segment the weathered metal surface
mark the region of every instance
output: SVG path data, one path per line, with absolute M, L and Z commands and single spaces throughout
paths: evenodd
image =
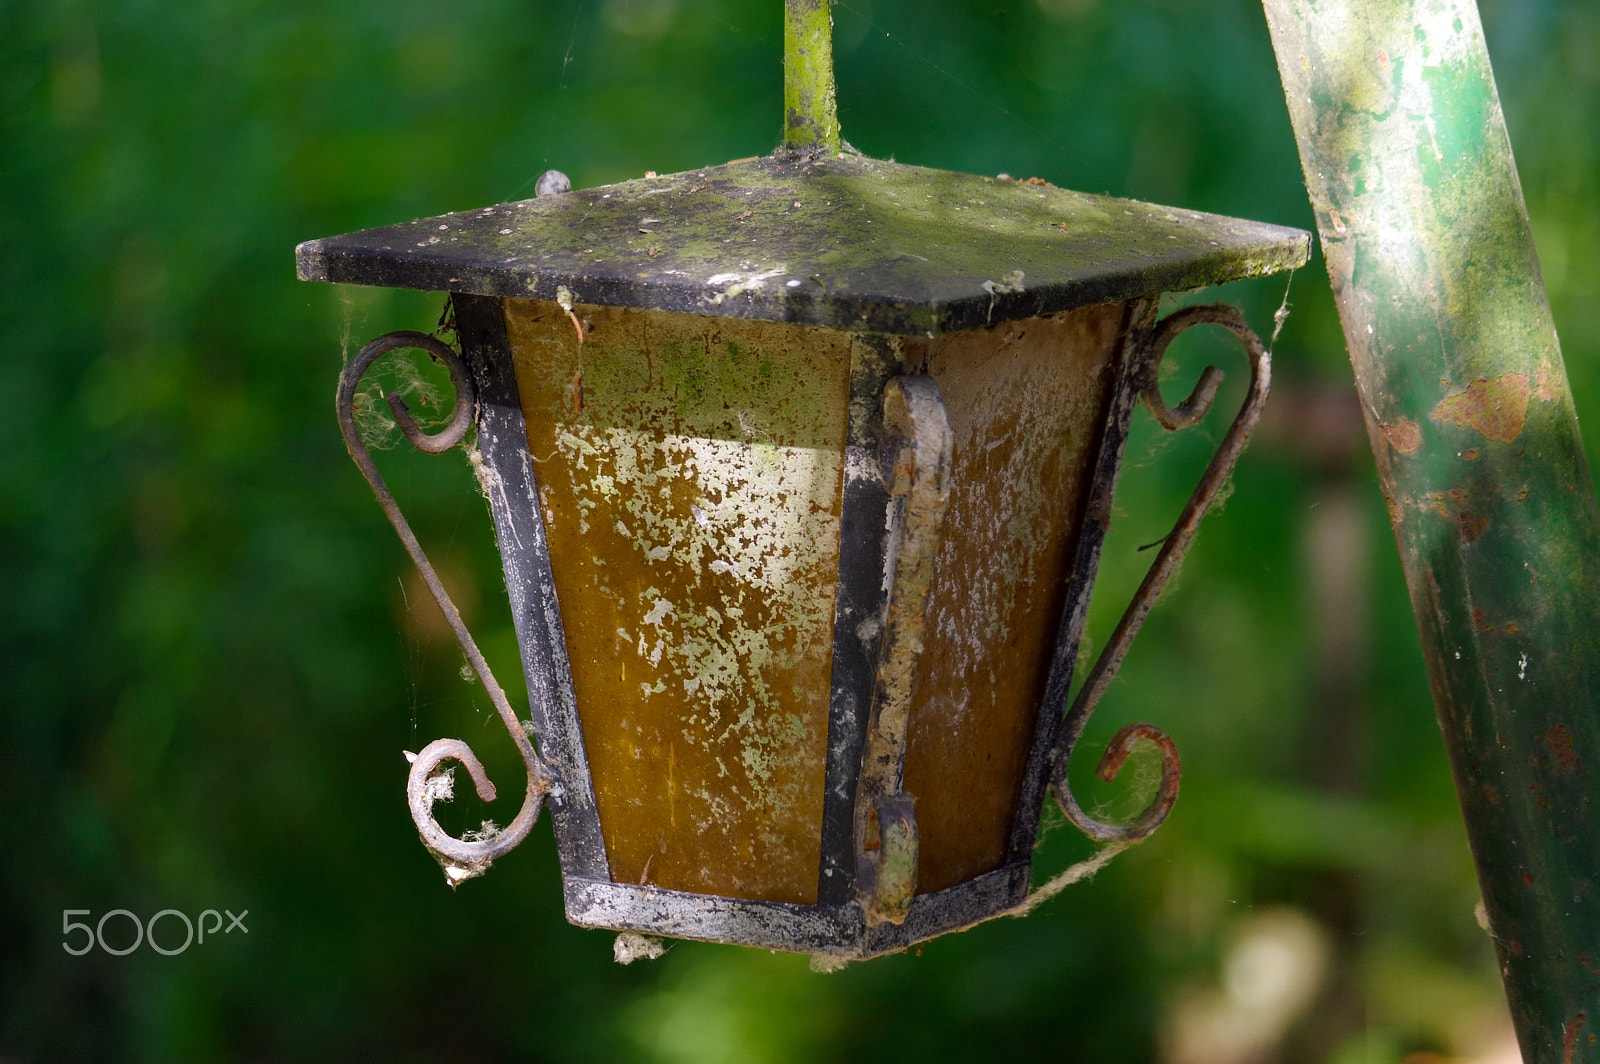
M 653 887 L 568 880 L 564 886 L 568 921 L 581 926 L 632 931 L 705 941 L 738 943 L 767 949 L 814 953 L 847 959 L 864 959 L 901 950 L 944 933 L 961 930 L 1013 909 L 1027 898 L 1028 866 L 1011 865 L 949 890 L 916 896 L 903 923 L 879 923 L 868 928 L 858 905 L 852 902 L 836 906 L 808 906 L 688 894 Z
M 922 858 L 918 890 L 934 892 L 1004 865 L 1069 576 L 1091 464 L 1103 431 L 1103 412 L 1116 375 L 1123 306 L 1110 304 L 933 339 L 907 338 L 901 350 L 908 370 L 926 372 L 939 383 L 954 439 L 952 494 L 929 608 L 905 758 L 904 791 L 917 796 Z
M 455 407 L 449 423 L 436 434 L 425 434 L 411 416 L 403 399 L 393 391 L 383 396 L 405 438 L 424 453 L 440 454 L 462 442 L 476 415 L 476 392 L 467 367 L 449 347 L 429 335 L 405 331 L 390 333 L 366 344 L 341 374 L 336 400 L 337 417 L 348 449 L 404 545 L 521 755 L 528 776 L 524 802 L 512 822 L 502 829 L 487 822 L 471 839 L 449 836 L 431 816 L 434 802 L 452 798 L 453 770 L 441 768 L 449 760 L 465 766 L 480 798 L 487 802 L 495 799 L 497 791 L 471 747 L 457 739 L 436 739 L 412 757 L 407 786 L 408 805 L 426 847 L 438 859 L 451 886 L 486 872 L 494 860 L 516 847 L 527 836 L 538 817 L 544 796 L 555 782 L 551 769 L 538 754 L 374 463 L 357 427 L 357 403 L 371 397 L 358 395 L 361 379 L 376 360 L 397 349 L 421 349 L 448 369 L 455 392 Z
M 857 878 L 868 923 L 903 922 L 916 886 L 917 828 L 913 800 L 900 793 L 909 717 L 918 682 L 931 587 L 949 499 L 952 437 L 939 388 L 930 377 L 915 375 L 890 378 L 882 397 L 883 446 L 882 470 L 891 503 L 884 557 L 889 596 L 881 621 L 882 635 L 864 750 L 855 791 L 855 842 Z
M 1067 774 L 1071 753 L 1087 721 L 1164 587 L 1178 568 L 1208 508 L 1220 492 L 1260 418 L 1270 386 L 1270 356 L 1236 309 L 1221 304 L 1181 308 L 1156 324 L 1142 342 L 1138 368 L 1140 395 L 1158 422 L 1169 431 L 1197 424 L 1208 412 L 1223 375 L 1216 367 L 1206 367 L 1191 394 L 1175 409 L 1169 407 L 1160 393 L 1159 368 L 1166 349 L 1179 334 L 1198 325 L 1218 325 L 1235 334 L 1248 356 L 1251 378 L 1244 403 L 1157 555 L 1135 595 L 1087 676 L 1066 716 L 1058 741 L 1052 788 L 1068 818 L 1089 836 L 1104 841 L 1138 840 L 1150 834 L 1166 819 L 1177 797 L 1182 767 L 1174 744 L 1159 728 L 1142 722 L 1125 726 L 1114 735 L 1096 770 L 1102 781 L 1113 781 L 1137 739 L 1154 742 L 1161 754 L 1162 771 L 1156 794 L 1146 809 L 1127 825 L 1107 824 L 1084 813 L 1071 791 Z
M 1008 848 L 1008 865 L 1031 859 L 1046 793 L 1059 756 L 1056 743 L 1064 722 L 1063 707 L 1067 707 L 1096 572 L 1110 520 L 1129 429 L 1142 386 L 1141 353 L 1159 305 L 1158 298 L 1133 301 L 1123 305 L 1112 350 L 1114 356 L 1108 368 L 1113 380 L 1099 420 L 1099 440 L 1094 450 L 1085 492 L 1063 515 L 1074 523 L 1076 541 L 1064 582 L 1065 591 L 1025 772 L 1022 778 Z
M 755 322 L 589 306 L 509 301 L 505 317 L 539 488 L 583 731 L 612 875 L 620 881 L 702 893 L 805 903 L 816 901 L 852 340 L 848 334 Z M 583 321 L 581 344 L 568 313 Z
M 1595 812 L 1600 793 L 1600 717 L 1593 709 L 1600 678 L 1600 519 L 1477 11 L 1470 0 L 1266 0 L 1265 5 L 1308 186 L 1423 644 L 1424 655 L 1523 1055 L 1528 1064 L 1600 1059 L 1600 839 Z
M 610 876 L 576 704 L 542 514 L 537 499 L 536 479 L 507 339 L 501 301 L 490 297 L 452 296 L 460 347 L 477 383 L 478 405 L 477 449 L 481 458 L 473 467 L 493 519 L 529 697 L 530 716 L 540 753 L 559 781 L 546 796 L 557 838 L 562 872 L 566 877 L 604 880 Z
M 898 793 L 878 796 L 872 803 L 870 832 L 873 848 L 861 854 L 862 909 L 868 928 L 885 923 L 902 925 L 909 915 L 918 886 L 919 842 L 914 796 Z
M 818 904 L 834 906 L 856 901 L 855 791 L 866 738 L 866 727 L 876 678 L 889 590 L 884 579 L 889 535 L 890 500 L 881 461 L 884 436 L 882 398 L 888 380 L 901 372 L 900 338 L 878 334 L 852 334 L 850 405 L 841 516 L 838 591 L 836 600 L 825 797 L 822 830 L 822 858 L 818 886 Z
M 831 0 L 785 0 L 784 65 L 784 94 L 785 114 L 783 144 L 788 149 L 829 153 L 838 152 L 840 145 L 840 129 L 837 115 L 832 48 Z
M 567 920 L 574 925 L 714 942 L 729 942 L 789 952 L 858 954 L 862 920 L 859 908 L 853 905 L 824 907 L 692 894 L 655 887 L 567 879 L 564 885 Z
M 859 332 L 932 335 L 1260 275 L 1300 266 L 1309 254 L 1309 235 L 1302 231 L 1017 181 L 957 174 L 844 155 L 781 155 L 537 198 L 305 243 L 297 251 L 301 279 L 553 300 L 565 289 L 572 302 L 821 325 Z

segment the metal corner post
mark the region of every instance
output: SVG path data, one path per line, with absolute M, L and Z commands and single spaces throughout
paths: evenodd
M 1474 0 L 1263 0 L 1297 142 L 1421 638 L 1427 667 L 1522 1053 L 1528 1064 L 1600 1061 L 1600 713 L 1600 517 Z

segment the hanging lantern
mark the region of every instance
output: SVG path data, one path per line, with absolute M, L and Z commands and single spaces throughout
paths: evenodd
M 464 839 L 448 836 L 431 815 L 458 763 L 487 802 L 496 791 L 466 743 L 438 739 L 415 756 L 407 786 L 413 818 L 453 884 L 481 873 L 524 838 L 548 803 L 559 847 L 568 918 L 579 925 L 848 957 L 875 956 L 1010 911 L 1025 901 L 1041 804 L 1052 791 L 1070 820 L 1098 840 L 1137 840 L 1162 822 L 1178 794 L 1179 756 L 1167 735 L 1144 723 L 1117 732 L 1099 769 L 1110 780 L 1137 741 L 1158 745 L 1163 772 L 1152 804 L 1128 825 L 1104 824 L 1081 811 L 1067 784 L 1067 761 L 1087 718 L 1248 437 L 1267 393 L 1269 361 L 1261 343 L 1231 307 L 1187 307 L 1157 321 L 1159 296 L 1300 266 L 1309 254 L 1306 232 L 1019 181 L 921 169 L 839 151 L 829 89 L 821 122 L 792 119 L 785 147 L 769 157 L 536 198 L 303 244 L 297 254 L 302 279 L 450 292 L 460 351 L 425 333 L 393 333 L 369 343 L 344 371 L 337 402 L 347 444 L 422 573 L 522 755 L 527 777 L 521 812 L 502 830 Z M 430 437 L 392 395 L 394 418 L 413 445 L 438 454 L 476 433 L 472 460 L 493 517 L 530 696 L 531 736 L 495 681 L 377 471 L 354 423 L 358 381 L 377 358 L 397 348 L 420 348 L 448 368 L 456 395 L 452 422 Z M 1195 423 L 1208 409 L 1221 375 L 1209 368 L 1185 403 L 1169 409 L 1156 384 L 1162 353 L 1181 331 L 1219 324 L 1242 341 L 1252 377 L 1245 404 L 1119 625 L 1063 715 L 1132 410 L 1141 397 L 1169 430 Z

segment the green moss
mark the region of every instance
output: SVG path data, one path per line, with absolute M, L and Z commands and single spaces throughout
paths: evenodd
M 784 48 L 785 87 L 785 115 L 784 146 L 794 150 L 817 150 L 829 153 L 838 152 L 840 145 L 840 129 L 837 117 L 832 49 L 832 20 L 829 0 L 786 0 Z
M 304 278 L 549 299 L 564 285 L 579 302 L 813 324 L 858 331 L 932 335 L 1106 302 L 1201 287 L 1297 267 L 1309 256 L 1309 236 L 1301 231 L 1036 184 L 927 169 L 847 155 L 809 157 L 780 155 L 455 214 L 303 245 L 299 257 Z

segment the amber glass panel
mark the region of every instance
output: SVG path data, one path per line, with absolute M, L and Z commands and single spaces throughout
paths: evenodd
M 1123 305 L 1112 303 L 1050 318 L 1026 320 L 908 345 L 907 355 L 933 375 L 941 389 L 953 435 L 952 492 L 931 595 L 925 641 L 912 705 L 904 777 L 904 792 L 915 796 L 920 846 L 918 892 L 941 890 L 1002 866 L 1064 595 L 1078 515 L 1101 425 Z
M 577 306 L 587 332 L 581 347 L 571 318 L 555 303 L 507 300 L 505 314 L 545 521 L 583 732 L 613 879 L 700 893 L 815 904 L 818 878 L 843 464 L 849 399 L 849 336 L 829 330 L 663 312 Z

